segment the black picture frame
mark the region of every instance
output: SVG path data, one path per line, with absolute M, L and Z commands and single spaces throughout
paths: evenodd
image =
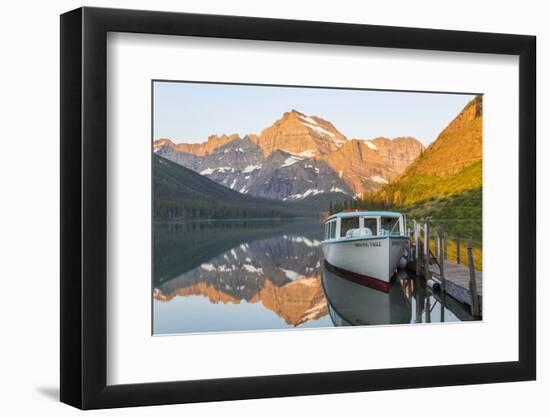
M 532 380 L 536 378 L 536 115 L 536 38 L 532 36 L 288 20 L 84 7 L 61 15 L 61 270 L 61 332 L 60 373 L 61 401 L 79 408 L 86 409 L 290 396 Z M 107 304 L 107 178 L 106 41 L 108 32 L 120 32 L 328 44 L 514 55 L 519 56 L 519 214 L 522 226 L 519 230 L 519 361 L 507 362 L 264 376 L 107 386 Z

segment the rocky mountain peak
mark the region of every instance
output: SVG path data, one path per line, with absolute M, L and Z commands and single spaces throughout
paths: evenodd
M 316 116 L 309 116 L 297 110 L 292 110 L 283 114 L 281 118 L 276 121 L 272 125 L 261 132 L 258 143 L 266 157 L 276 150 L 286 150 L 292 152 L 298 153 L 306 151 L 310 151 L 314 153 L 316 157 L 320 157 L 329 153 L 337 149 L 347 141 L 347 138 L 340 132 L 329 122 Z
M 383 137 L 378 137 L 370 140 L 364 141 L 367 146 L 377 152 L 387 166 L 394 171 L 401 174 L 418 156 L 425 148 L 421 142 L 412 137 L 398 137 L 391 139 Z
M 167 146 L 180 152 L 184 152 L 196 156 L 203 156 L 211 154 L 216 149 L 234 140 L 240 139 L 239 135 L 236 133 L 228 135 L 224 134 L 220 135 L 210 135 L 205 142 L 199 143 L 181 143 L 175 144 L 169 139 L 165 138 L 157 139 L 153 145 L 153 150 L 156 151 L 164 146 Z
M 155 153 L 187 167 L 209 178 L 241 193 L 281 200 L 295 200 L 326 193 L 338 193 L 350 195 L 376 191 L 397 177 L 423 150 L 422 144 L 414 138 L 408 137 L 389 139 L 380 137 L 370 140 L 349 140 L 330 122 L 320 117 L 293 109 L 286 112 L 270 126 L 261 131 L 260 135 L 250 134 L 241 139 L 238 134 L 226 135 L 212 135 L 203 143 L 180 144 L 176 145 L 168 139 L 160 139 L 155 142 L 154 149 Z
M 156 140 L 155 139 L 153 146 L 153 150 L 155 151 L 165 146 L 169 147 L 173 149 L 176 149 L 176 146 L 170 139 L 166 138 L 160 138 Z
M 327 162 L 332 169 L 353 189 L 356 194 L 361 194 L 365 192 L 373 192 L 394 179 L 398 174 L 390 169 L 385 163 L 376 150 L 370 147 L 363 141 L 354 139 L 347 142 L 336 151 L 327 156 Z

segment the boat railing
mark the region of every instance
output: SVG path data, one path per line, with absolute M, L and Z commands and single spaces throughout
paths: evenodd
M 381 229 L 379 235 L 380 236 L 385 236 L 396 237 L 405 236 L 405 234 L 397 231 L 390 231 L 383 229 Z

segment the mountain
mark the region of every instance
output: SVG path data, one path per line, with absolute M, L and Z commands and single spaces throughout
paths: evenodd
M 155 141 L 154 148 L 159 148 L 163 146 L 167 146 L 177 151 L 188 153 L 198 156 L 204 156 L 209 154 L 218 147 L 225 145 L 225 144 L 238 138 L 238 134 L 233 134 L 229 135 L 210 135 L 205 143 L 193 143 L 189 144 L 185 143 L 175 144 L 169 139 L 165 138 L 159 139 Z
M 464 108 L 438 136 L 436 140 L 409 166 L 397 180 L 381 189 L 374 198 L 383 200 L 387 206 L 409 205 L 422 201 L 459 194 L 471 189 L 480 189 L 482 185 L 482 97 L 478 96 L 467 104 Z
M 330 166 L 352 189 L 355 194 L 371 193 L 378 190 L 382 186 L 388 183 L 398 176 L 398 173 L 390 169 L 385 163 L 378 153 L 370 147 L 364 141 L 356 140 L 349 140 L 337 150 L 326 157 L 327 162 Z
M 291 217 L 297 213 L 280 202 L 244 195 L 221 185 L 182 166 L 154 154 L 153 159 L 153 169 L 155 173 L 153 177 L 153 215 L 155 220 L 205 218 L 244 218 Z
M 171 160 L 229 188 L 244 194 L 284 201 L 302 200 L 308 197 L 323 193 L 339 193 L 343 196 L 352 194 L 351 188 L 329 166 L 325 161 L 315 159 L 312 152 L 293 153 L 289 151 L 275 150 L 265 157 L 262 149 L 248 137 L 237 139 L 215 149 L 208 155 L 201 157 L 188 153 L 182 152 L 170 146 L 158 146 L 156 154 Z
M 174 144 L 170 139 L 160 139 L 154 142 L 154 152 L 232 189 L 245 194 L 286 201 L 308 200 L 315 196 L 324 195 L 322 201 L 375 192 L 398 176 L 408 164 L 412 162 L 424 148 L 415 138 L 397 138 L 393 140 L 380 138 L 369 141 L 353 139 L 349 140 L 328 121 L 316 116 L 310 116 L 292 109 L 258 135 L 250 134 L 241 138 L 237 135 L 210 136 L 207 141 L 199 144 Z
M 391 139 L 383 137 L 380 137 L 365 141 L 366 145 L 377 152 L 388 168 L 400 174 L 413 162 L 424 149 L 424 146 L 416 139 L 412 137 L 399 137 Z
M 329 122 L 317 116 L 308 116 L 296 110 L 284 113 L 282 117 L 271 126 L 263 130 L 258 138 L 258 144 L 266 156 L 277 150 L 282 150 L 294 153 L 302 153 L 306 152 L 314 157 L 320 157 L 336 150 L 346 142 L 347 138 L 340 132 Z

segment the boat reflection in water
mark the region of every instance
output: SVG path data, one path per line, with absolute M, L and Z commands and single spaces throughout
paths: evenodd
M 325 264 L 322 275 L 323 287 L 328 303 L 330 317 L 335 326 L 366 325 L 399 324 L 411 322 L 411 310 L 410 303 L 397 279 L 387 293 L 355 281 L 348 277 L 332 272 L 331 267 Z
M 330 317 L 335 326 L 378 325 L 420 323 L 466 321 L 473 319 L 463 306 L 449 297 L 441 297 L 426 286 L 424 280 L 411 278 L 406 270 L 401 270 L 395 275 L 393 283 L 387 292 L 368 286 L 364 283 L 335 271 L 325 262 L 322 269 L 322 282 Z

